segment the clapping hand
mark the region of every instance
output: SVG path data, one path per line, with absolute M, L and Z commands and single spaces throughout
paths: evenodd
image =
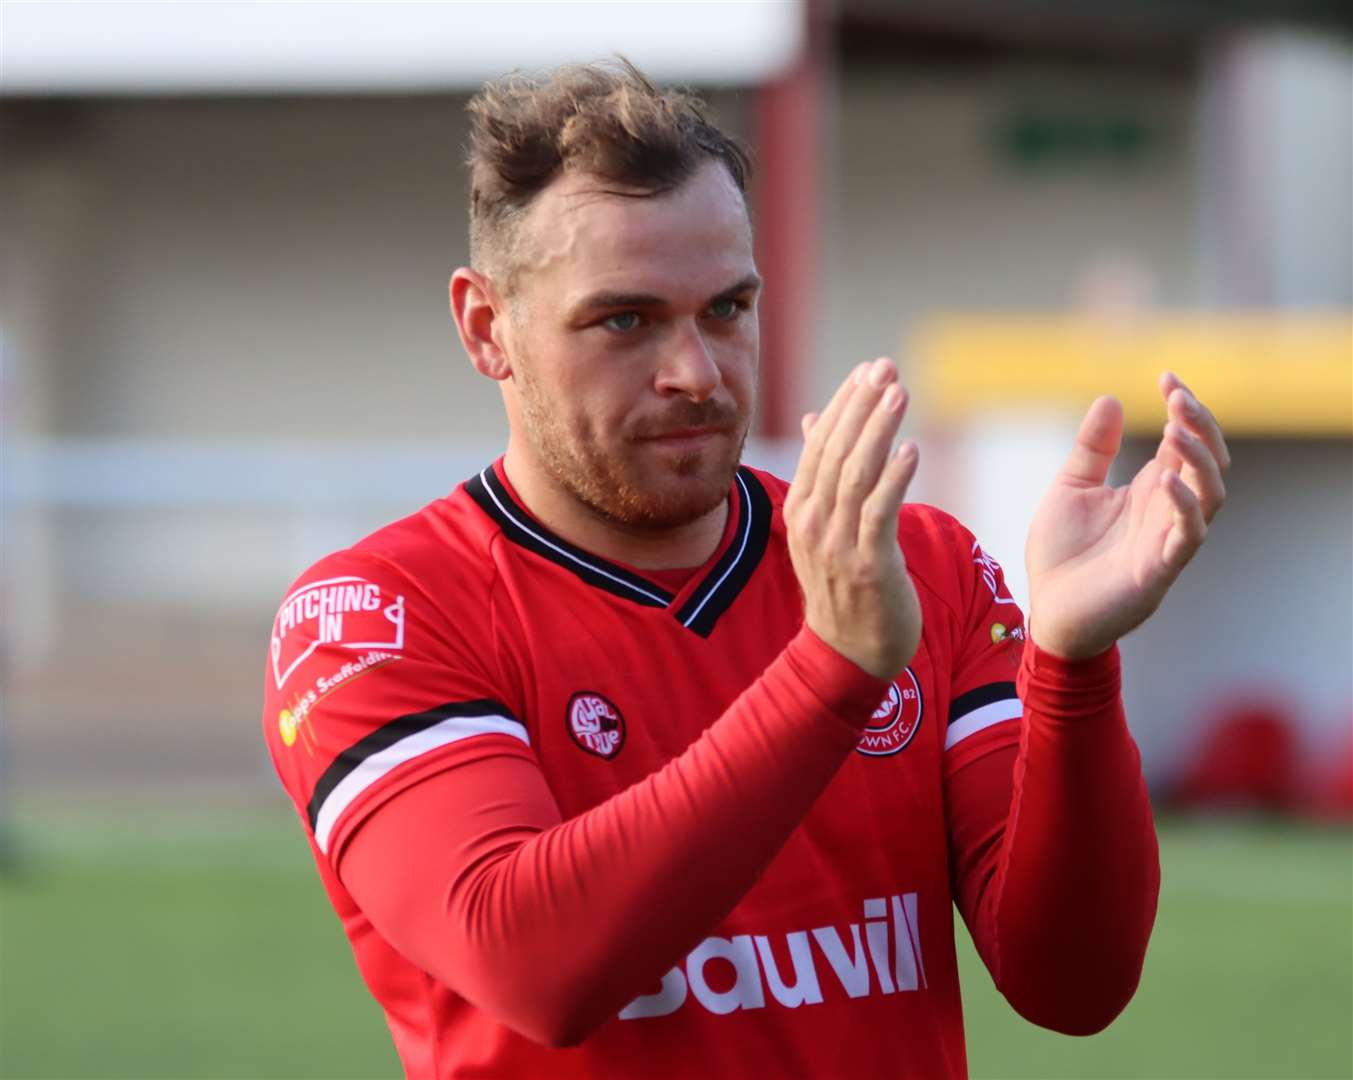
M 891 678 L 911 661 L 921 637 L 921 608 L 897 538 L 898 513 L 918 462 L 915 445 L 906 441 L 894 452 L 891 447 L 907 406 L 907 395 L 897 382 L 897 369 L 890 359 L 860 365 L 843 383 L 822 413 L 804 417 L 805 447 L 784 508 L 790 557 L 804 595 L 806 623 L 823 641 L 876 677 Z
M 1126 487 L 1112 488 L 1104 482 L 1120 447 L 1124 425 L 1122 405 L 1113 397 L 1101 397 L 1091 405 L 1079 429 L 1071 456 L 1042 500 L 1030 528 L 1026 548 L 1031 610 L 1030 637 L 1041 649 L 1071 660 L 1100 654 L 1153 613 L 1180 572 L 1198 550 L 1225 497 L 1223 480 L 1231 459 L 1217 421 L 1176 376 L 1166 372 L 1159 381 L 1169 416 L 1157 452 Z

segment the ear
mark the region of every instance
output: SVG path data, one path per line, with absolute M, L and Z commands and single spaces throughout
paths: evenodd
M 508 323 L 506 304 L 491 280 L 486 276 L 468 267 L 460 267 L 453 274 L 449 285 L 450 306 L 462 343 L 475 369 L 484 376 L 499 381 L 512 377 L 512 370 L 504 344 L 504 336 Z

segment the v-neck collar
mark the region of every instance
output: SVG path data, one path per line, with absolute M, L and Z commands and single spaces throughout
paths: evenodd
M 640 605 L 667 609 L 682 626 L 703 637 L 708 637 L 721 614 L 733 603 L 765 553 L 770 531 L 771 507 L 769 496 L 750 468 L 738 468 L 730 494 L 733 525 L 708 569 L 693 576 L 687 586 L 674 593 L 629 568 L 594 555 L 560 537 L 534 518 L 517 500 L 499 473 L 501 459 L 464 483 L 469 496 L 499 525 L 506 539 L 563 568 L 591 586 Z

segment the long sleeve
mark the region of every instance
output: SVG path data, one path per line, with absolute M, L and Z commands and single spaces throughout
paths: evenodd
M 857 669 L 804 628 L 781 655 L 695 743 L 663 769 L 577 817 L 564 821 L 538 766 L 522 754 L 483 755 L 452 766 L 394 795 L 356 829 L 339 856 L 339 877 L 379 933 L 415 963 L 492 1017 L 538 1042 L 562 1046 L 578 1042 L 637 995 L 655 987 L 663 973 L 714 927 L 754 883 L 854 748 L 886 684 Z
M 1069 1034 L 1091 1034 L 1107 1026 L 1129 1002 L 1139 980 L 1156 909 L 1160 881 L 1157 844 L 1139 756 L 1128 730 L 1120 696 L 1120 666 L 1116 648 L 1090 661 L 1068 663 L 1030 646 L 1026 646 L 1017 679 L 1024 712 L 1017 748 L 997 730 L 990 733 L 990 751 L 955 770 L 945 783 L 955 895 L 979 952 L 998 987 L 1018 1012 L 1036 1024 Z

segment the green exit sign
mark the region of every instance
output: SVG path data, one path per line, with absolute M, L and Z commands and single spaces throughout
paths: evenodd
M 1130 109 L 1070 105 L 1064 106 L 1025 105 L 1015 108 L 997 124 L 994 135 L 995 149 L 1002 160 L 1022 170 L 1059 171 L 1089 167 L 1114 169 L 1139 167 L 1160 153 L 1168 143 L 1167 132 L 1161 121 Z

